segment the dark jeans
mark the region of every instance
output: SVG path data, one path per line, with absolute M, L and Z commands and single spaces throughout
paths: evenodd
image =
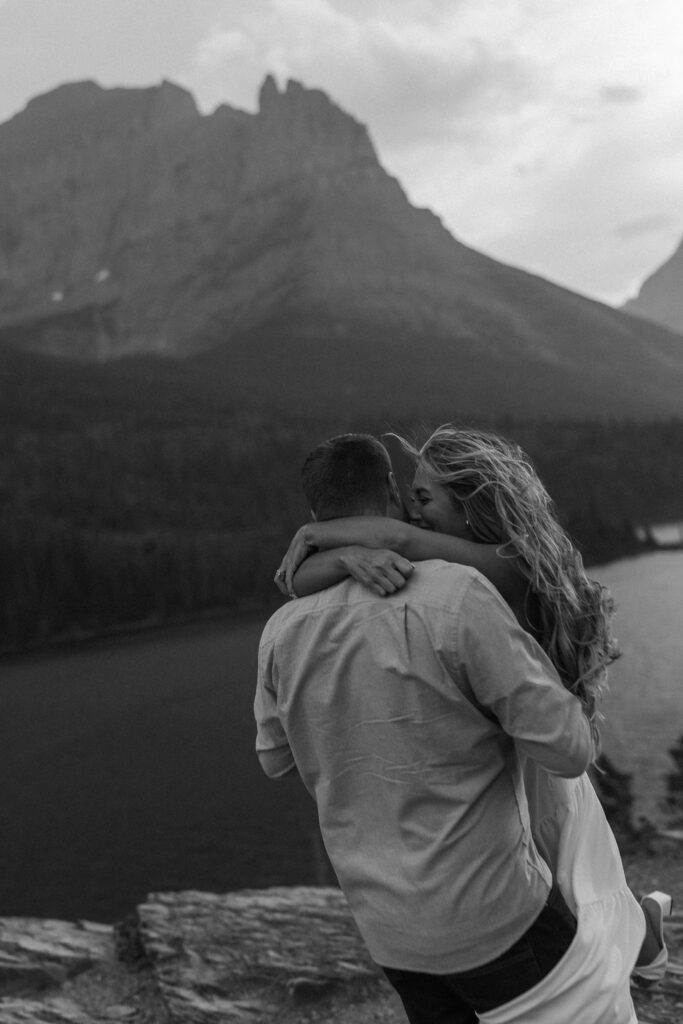
M 501 956 L 486 964 L 464 972 L 445 975 L 437 975 L 387 968 L 382 969 L 402 999 L 410 1024 L 475 1024 L 478 1014 L 495 1008 L 529 990 L 550 972 L 569 948 L 576 932 L 576 921 L 558 888 L 553 886 L 543 910 L 525 934 Z

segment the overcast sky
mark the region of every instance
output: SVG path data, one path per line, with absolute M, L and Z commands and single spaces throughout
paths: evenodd
M 165 77 L 191 90 L 204 113 L 223 102 L 254 112 L 264 74 L 272 72 L 282 87 L 289 77 L 325 91 L 336 103 L 367 126 L 384 168 L 398 177 L 413 204 L 431 207 L 458 239 L 501 260 L 525 268 L 582 293 L 617 305 L 636 292 L 643 279 L 669 257 L 683 237 L 683 0 L 0 0 L 0 122 L 19 112 L 30 98 L 67 81 L 94 79 L 102 85 L 154 85 Z

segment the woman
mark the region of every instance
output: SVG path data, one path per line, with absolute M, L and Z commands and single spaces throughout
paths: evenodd
M 566 687 L 578 697 L 591 724 L 597 752 L 599 745 L 600 704 L 608 667 L 618 654 L 611 632 L 613 605 L 609 592 L 586 575 L 580 554 L 558 521 L 551 500 L 526 454 L 516 445 L 492 433 L 441 426 L 419 450 L 401 441 L 416 460 L 411 524 L 392 519 L 361 517 L 306 524 L 295 536 L 275 579 L 281 589 L 293 596 L 314 592 L 350 575 L 382 595 L 392 593 L 404 586 L 413 568 L 409 560 L 439 558 L 476 567 L 498 588 L 521 624 L 542 645 Z M 530 762 L 524 770 L 533 834 L 572 906 L 589 901 L 598 887 L 603 893 L 625 889 L 620 856 L 590 781 L 553 778 Z M 667 957 L 661 925 L 672 903 L 664 894 L 653 893 L 642 902 L 648 928 L 634 975 L 645 984 L 664 975 Z M 633 907 L 626 907 L 633 921 Z

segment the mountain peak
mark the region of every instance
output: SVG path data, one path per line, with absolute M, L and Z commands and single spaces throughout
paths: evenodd
M 412 207 L 400 185 L 381 168 L 365 127 L 322 92 L 292 80 L 280 85 L 269 75 L 261 87 L 258 114 L 223 108 L 202 118 L 189 92 L 167 81 L 145 89 L 104 89 L 90 80 L 58 88 L 0 127 L 0 341 L 42 352 L 99 359 L 145 353 L 186 356 L 210 349 L 240 392 L 254 387 L 267 401 L 285 379 L 284 393 L 307 398 L 330 389 L 380 402 L 399 375 L 417 396 L 431 390 L 443 407 L 478 410 L 619 414 L 680 410 L 683 364 L 681 338 L 504 266 L 459 244 L 433 216 Z
M 200 116 L 194 97 L 189 91 L 164 78 L 160 85 L 146 91 L 150 100 L 150 106 L 160 119 L 179 120 L 187 118 L 195 118 Z
M 264 80 L 259 93 L 259 113 L 263 116 L 275 115 L 279 118 L 301 112 L 316 113 L 320 116 L 340 117 L 354 123 L 365 131 L 363 126 L 331 100 L 323 90 L 307 87 L 295 79 L 288 79 L 284 90 L 280 90 L 272 74 L 268 74 Z
M 104 89 L 91 79 L 75 82 L 65 83 L 48 92 L 38 95 L 28 102 L 22 115 L 18 116 L 45 118 L 58 118 L 64 115 L 88 110 L 100 102 L 105 93 Z
M 645 280 L 636 296 L 628 301 L 623 307 L 627 312 L 643 317 L 683 334 L 683 290 L 681 286 L 683 279 L 683 241 L 668 259 Z
M 268 74 L 264 80 L 259 92 L 259 113 L 266 114 L 275 107 L 280 98 L 280 93 L 278 89 L 277 84 L 272 74 Z
M 269 158 L 273 156 L 272 150 L 290 153 L 290 164 L 299 170 L 315 168 L 319 170 L 338 161 L 377 165 L 377 156 L 364 125 L 340 108 L 321 89 L 311 89 L 290 78 L 284 90 L 280 90 L 272 74 L 265 77 L 259 93 L 259 119 L 262 129 L 268 136 Z
M 127 120 L 139 114 L 155 123 L 172 122 L 200 116 L 191 93 L 169 81 L 163 80 L 159 85 L 142 88 L 104 88 L 91 79 L 77 82 L 64 84 L 29 101 L 24 111 L 12 119 L 35 124 L 36 122 L 53 124 L 92 116 Z

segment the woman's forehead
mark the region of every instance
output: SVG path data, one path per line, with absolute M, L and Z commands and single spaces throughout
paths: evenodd
M 434 484 L 434 479 L 429 474 L 425 468 L 421 463 L 418 463 L 415 470 L 412 486 L 414 490 L 423 489 L 431 489 Z

